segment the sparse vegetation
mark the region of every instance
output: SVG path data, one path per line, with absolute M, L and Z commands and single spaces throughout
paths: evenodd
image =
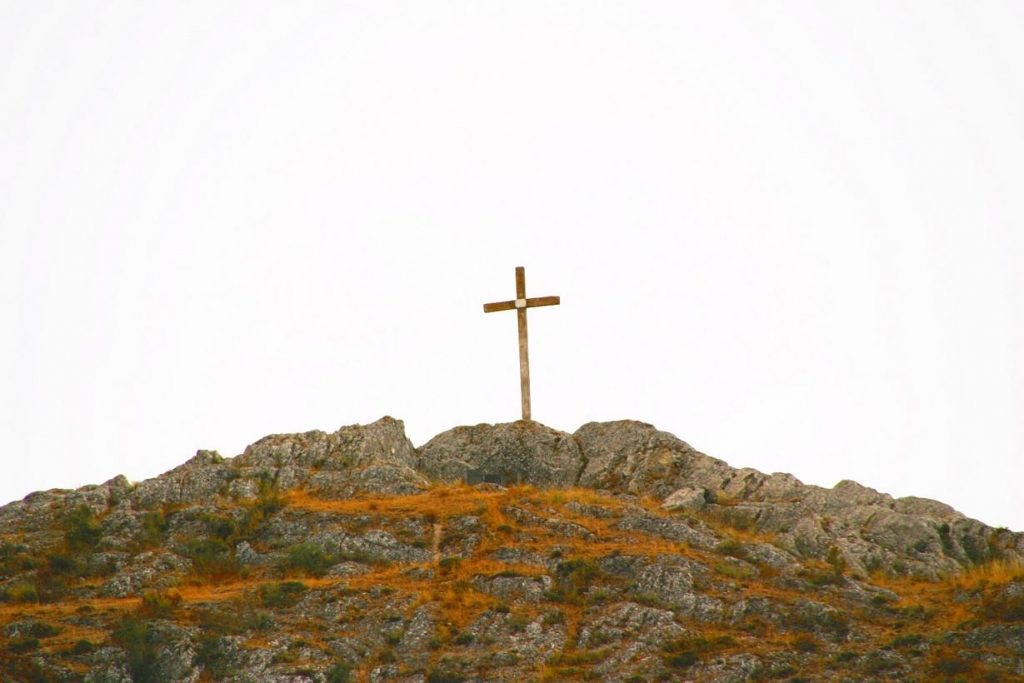
M 309 543 L 302 543 L 292 547 L 289 551 L 286 562 L 286 566 L 289 570 L 303 573 L 309 576 L 318 577 L 323 576 L 334 563 L 333 559 L 320 547 Z
M 0 580 L 5 580 L 0 625 L 23 621 L 0 649 L 0 667 L 14 672 L 40 654 L 63 658 L 81 668 L 97 648 L 113 645 L 123 650 L 134 681 L 157 681 L 171 640 L 185 637 L 203 682 L 224 679 L 248 649 L 271 648 L 275 670 L 337 683 L 365 679 L 374 666 L 393 666 L 403 675 L 434 681 L 465 680 L 527 660 L 516 648 L 547 638 L 565 638 L 563 652 L 536 660 L 540 680 L 601 681 L 611 658 L 648 623 L 660 625 L 642 636 L 656 656 L 644 668 L 615 674 L 623 681 L 699 679 L 705 666 L 721 666 L 740 653 L 758 658 L 751 680 L 817 680 L 827 667 L 853 680 L 892 677 L 911 666 L 929 681 L 984 680 L 991 671 L 942 638 L 993 623 L 1012 625 L 1024 621 L 1024 592 L 1013 586 L 1024 578 L 1021 566 L 1003 558 L 940 581 L 924 582 L 885 571 L 865 579 L 849 572 L 838 546 L 781 569 L 765 537 L 716 517 L 709 528 L 698 514 L 660 512 L 656 501 L 642 501 L 652 531 L 620 523 L 638 506 L 590 491 L 482 490 L 461 486 L 435 487 L 419 495 L 329 500 L 294 491 L 285 496 L 268 475 L 255 501 L 209 505 L 199 510 L 162 508 L 140 515 L 141 528 L 120 542 L 131 551 L 166 547 L 191 561 L 191 575 L 173 589 L 135 589 L 125 598 L 96 598 L 104 585 L 95 568 L 118 557 L 114 520 L 106 543 L 99 518 L 83 505 L 64 517 L 53 545 L 36 552 L 13 535 L 0 543 Z M 305 538 L 330 526 L 349 536 L 384 529 L 392 539 L 345 557 L 333 557 Z M 442 556 L 419 552 L 420 564 L 386 560 L 389 542 L 430 549 L 434 523 Z M 244 539 L 261 557 L 241 570 L 233 549 Z M 715 617 L 717 609 L 729 614 L 742 600 L 749 611 L 734 622 Z M 668 601 L 669 588 L 696 601 Z M 667 519 L 686 533 L 661 531 Z M 327 572 L 341 559 L 358 563 Z M 692 532 L 714 541 L 686 541 Z M 738 504 L 726 507 L 737 515 L 746 514 Z M 670 567 L 663 577 L 651 568 Z M 371 633 L 364 625 L 376 613 Z
M 149 623 L 138 616 L 133 615 L 126 618 L 118 625 L 113 634 L 114 641 L 122 647 L 126 653 L 128 666 L 134 683 L 160 683 L 160 674 L 157 664 L 158 651 L 153 631 Z
M 260 602 L 264 607 L 273 608 L 290 607 L 296 603 L 307 588 L 304 583 L 296 581 L 284 581 L 267 583 L 259 587 Z
M 182 602 L 182 598 L 179 593 L 170 591 L 148 590 L 141 595 L 141 602 L 139 610 L 142 615 L 151 618 L 161 618 L 169 616 Z
M 66 518 L 64 523 L 66 544 L 72 551 L 79 552 L 92 551 L 102 538 L 102 527 L 90 506 L 83 504 L 73 510 Z

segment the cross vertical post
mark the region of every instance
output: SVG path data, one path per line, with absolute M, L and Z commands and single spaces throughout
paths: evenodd
M 516 300 L 488 304 L 484 304 L 484 313 L 508 310 L 517 310 L 520 369 L 522 414 L 522 420 L 531 421 L 530 379 L 528 351 L 527 308 L 560 304 L 560 297 L 556 296 L 540 297 L 530 299 L 526 298 L 525 271 L 524 267 L 516 267 Z
M 515 271 L 516 277 L 516 308 L 517 312 L 521 391 L 522 419 L 527 421 L 531 420 L 530 380 L 529 368 L 527 314 L 525 303 L 526 296 L 525 289 L 525 267 L 517 267 Z M 523 302 L 522 307 L 519 302 Z

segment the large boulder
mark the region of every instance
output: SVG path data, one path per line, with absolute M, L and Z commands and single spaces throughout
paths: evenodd
M 651 495 L 663 498 L 684 486 L 718 484 L 735 471 L 724 462 L 699 453 L 688 444 L 669 433 L 660 431 L 649 424 L 630 420 L 609 422 L 593 422 L 583 425 L 573 436 L 582 454 L 585 464 L 578 480 L 580 486 L 641 495 Z
M 568 487 L 575 484 L 583 461 L 576 443 L 571 435 L 531 421 L 518 421 L 513 423 L 489 424 L 454 428 L 435 437 L 419 449 L 419 470 L 432 479 L 449 482 L 465 479 L 472 471 L 483 477 L 489 475 L 497 477 L 504 483 L 524 483 L 542 487 Z
M 247 447 L 242 454 L 232 459 L 221 458 L 216 452 L 202 451 L 182 465 L 160 476 L 139 483 L 132 495 L 132 501 L 138 508 L 151 508 L 163 504 L 198 504 L 220 494 L 236 498 L 253 498 L 264 483 L 272 483 L 280 492 L 304 486 L 315 492 L 336 497 L 347 497 L 360 493 L 398 495 L 414 493 L 427 484 L 426 479 L 416 471 L 415 450 L 405 433 L 403 421 L 385 417 L 371 424 L 345 426 L 332 433 L 316 430 L 298 434 L 270 435 Z
M 407 495 L 422 489 L 428 482 L 415 468 L 417 461 L 415 450 L 405 433 L 403 421 L 386 416 L 371 424 L 346 426 L 330 434 L 318 430 L 299 434 L 268 436 L 246 448 L 245 452 L 235 459 L 234 466 L 248 478 L 269 476 L 282 490 L 304 486 L 314 492 L 335 497 L 347 497 L 360 493 L 388 495 Z
M 386 416 L 368 425 L 354 425 L 343 427 L 331 434 L 318 430 L 298 434 L 270 435 L 247 447 L 242 455 L 236 458 L 234 464 L 239 467 L 265 468 L 270 469 L 290 467 L 331 471 L 350 471 L 383 464 L 399 467 L 414 468 L 417 461 L 414 448 L 405 433 L 403 421 Z

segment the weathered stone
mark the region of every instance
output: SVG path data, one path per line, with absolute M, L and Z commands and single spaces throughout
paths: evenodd
M 717 545 L 718 540 L 710 529 L 694 520 L 688 520 L 659 517 L 648 514 L 644 510 L 643 514 L 637 514 L 626 516 L 613 524 L 612 528 L 620 530 L 633 530 L 680 542 L 684 542 L 695 548 L 712 549 Z
M 830 489 L 805 485 L 791 475 L 733 468 L 642 422 L 588 423 L 572 436 L 532 423 L 463 427 L 444 433 L 416 452 L 398 421 L 386 418 L 370 425 L 262 439 L 233 460 L 206 450 L 166 474 L 133 487 L 121 476 L 98 486 L 36 493 L 1 508 L 0 600 L 7 601 L 3 662 L 37 667 L 25 680 L 131 681 L 126 635 L 115 632 L 124 617 L 145 616 L 148 630 L 143 641 L 157 681 L 310 682 L 343 678 L 345 663 L 367 680 L 523 681 L 543 673 L 564 679 L 737 681 L 780 679 L 817 670 L 838 681 L 930 676 L 937 660 L 986 679 L 1024 677 L 1021 611 L 1024 583 L 1006 578 L 1004 570 L 1024 556 L 1024 534 L 989 527 L 933 500 L 893 497 L 847 480 Z M 185 579 L 206 540 L 228 561 L 231 585 L 181 590 L 186 599 L 167 613 L 161 605 L 137 610 L 138 601 L 72 609 L 74 601 L 132 597 Z M 985 580 L 969 575 L 947 593 L 957 606 L 915 604 L 906 582 L 872 585 L 878 572 L 947 581 L 962 569 L 998 558 L 1005 561 Z M 424 492 L 430 480 L 455 481 L 469 468 L 538 487 L 590 486 L 595 494 L 547 494 L 486 484 L 394 500 Z M 298 543 L 321 548 L 333 564 L 314 579 L 286 561 Z M 78 653 L 54 637 L 50 624 L 90 638 Z M 303 581 L 294 594 L 278 605 L 273 586 L 284 581 Z M 73 521 L 81 505 L 92 511 L 93 521 Z M 85 524 L 84 541 L 68 535 L 74 524 Z M 757 639 L 757 656 L 744 652 Z M 444 495 L 460 502 L 448 510 Z
M 103 585 L 100 594 L 106 597 L 119 597 L 138 596 L 144 589 L 157 588 L 166 588 L 174 586 L 187 574 L 191 567 L 191 562 L 171 552 L 159 551 L 148 551 L 140 554 L 133 558 L 131 562 Z
M 419 449 L 419 469 L 430 478 L 448 482 L 457 481 L 464 477 L 467 470 L 480 470 L 501 476 L 506 483 L 527 483 L 542 487 L 566 487 L 575 484 L 582 462 L 579 451 L 571 435 L 551 429 L 535 422 L 520 421 L 495 425 L 485 424 L 468 427 L 458 427 L 436 436 Z
M 525 576 L 506 576 L 501 575 L 493 577 L 476 577 L 473 582 L 474 587 L 481 592 L 492 596 L 506 603 L 521 601 L 532 603 L 537 603 L 541 601 L 545 593 L 551 589 L 552 579 L 548 576 L 531 577 Z
M 681 510 L 692 511 L 698 511 L 704 509 L 707 504 L 708 491 L 704 488 L 690 487 L 683 487 L 668 495 L 663 502 L 661 506 L 664 510 L 673 511 Z

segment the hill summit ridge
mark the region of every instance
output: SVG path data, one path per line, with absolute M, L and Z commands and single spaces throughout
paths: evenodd
M 455 427 L 414 448 L 400 420 L 385 417 L 371 424 L 264 437 L 231 459 L 205 449 L 165 474 L 133 484 L 122 475 L 98 486 L 36 492 L 0 509 L 0 624 L 9 643 L 0 665 L 24 680 L 136 681 L 354 680 L 455 681 L 556 679 L 737 681 L 785 678 L 779 672 L 815 671 L 815 680 L 875 680 L 932 665 L 940 681 L 943 668 L 1024 677 L 1024 558 L 1024 535 L 971 520 L 944 503 L 915 497 L 895 498 L 848 480 L 830 489 L 804 484 L 793 475 L 733 467 L 648 424 L 631 420 L 587 423 L 571 434 L 530 421 Z M 900 612 L 943 591 L 955 613 Z M 879 637 L 913 626 L 912 651 L 881 647 Z M 982 574 L 988 578 L 968 591 L 962 583 Z

